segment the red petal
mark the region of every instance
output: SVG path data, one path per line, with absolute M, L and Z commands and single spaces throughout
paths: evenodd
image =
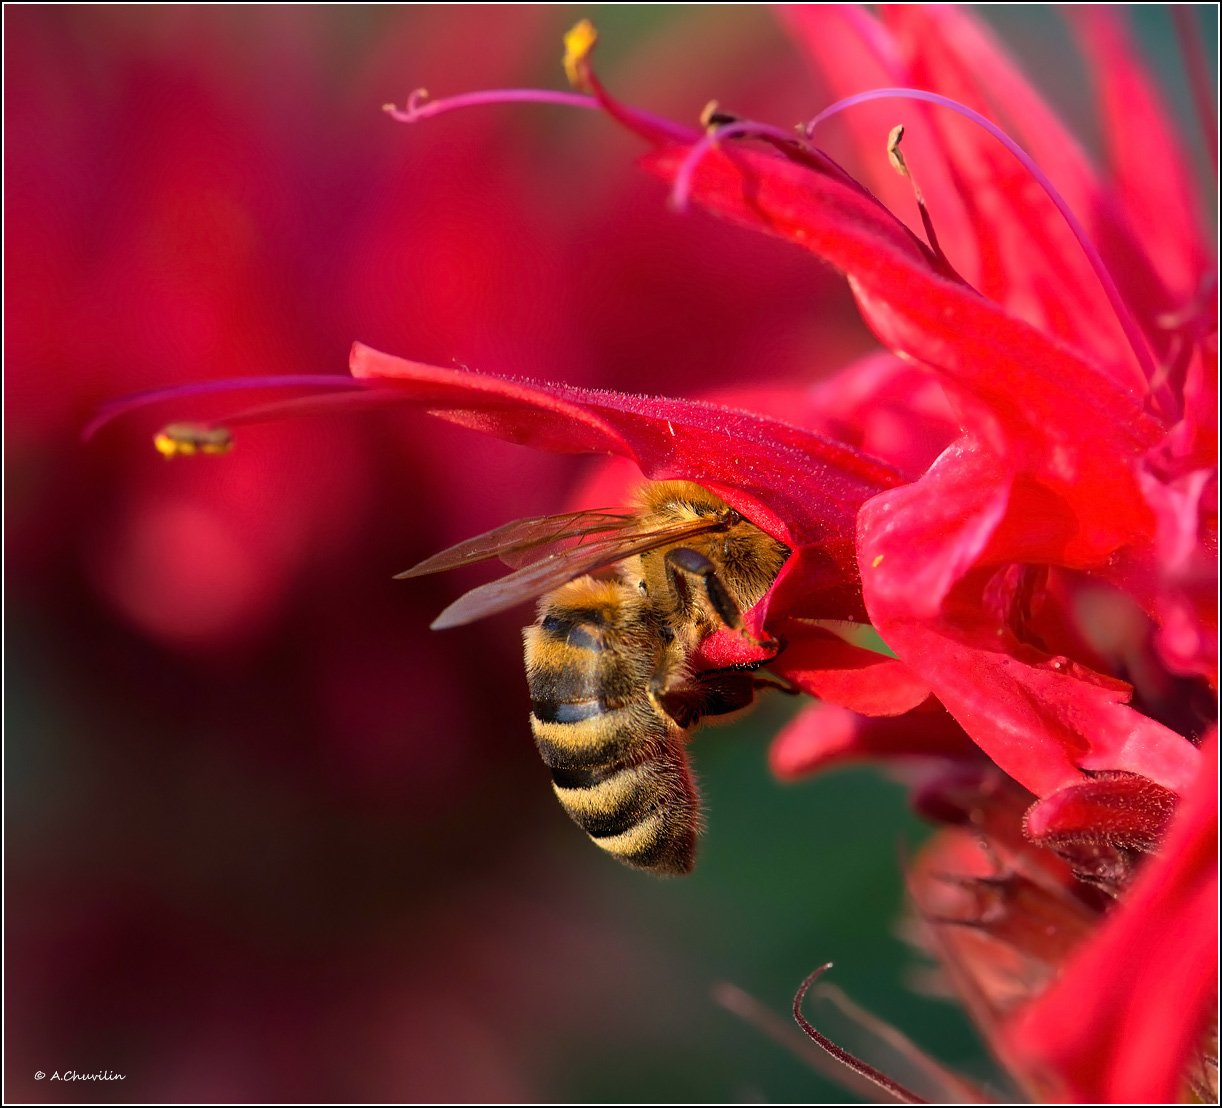
M 829 439 L 760 416 L 695 401 L 639 396 L 559 385 L 544 385 L 425 365 L 385 354 L 358 343 L 353 346 L 351 367 L 354 377 L 393 387 L 404 399 L 450 421 L 511 441 L 557 452 L 618 454 L 631 458 L 650 480 L 682 478 L 702 483 L 718 492 L 766 530 L 796 547 L 852 533 L 859 504 L 876 492 L 896 484 L 899 477 L 889 468 Z
M 1009 153 L 982 130 L 939 108 L 897 100 L 856 105 L 844 117 L 859 139 L 856 166 L 893 211 L 911 208 L 910 185 L 893 173 L 880 153 L 880 139 L 898 120 L 908 124 L 904 150 L 930 206 L 942 246 L 957 269 L 980 291 L 1006 308 L 1082 348 L 1102 352 L 1113 373 L 1141 388 L 1145 383 L 1132 365 L 1132 355 L 1099 285 L 1068 228 Z M 1109 211 L 1108 199 L 1076 142 L 978 20 L 964 10 L 931 10 L 915 7 L 883 9 L 887 26 L 854 6 L 785 8 L 785 20 L 834 95 L 841 97 L 875 87 L 902 86 L 925 88 L 964 102 L 1000 123 L 1032 152 L 1082 219 L 1097 218 L 1095 236 L 1127 292 L 1136 293 L 1148 323 L 1162 297 L 1134 232 Z
M 911 183 L 897 175 L 884 154 L 883 138 L 901 121 L 907 125 L 902 147 L 927 197 L 935 197 L 933 215 L 941 242 L 962 272 L 975 273 L 977 245 L 938 143 L 935 128 L 927 122 L 927 115 L 939 110 L 921 102 L 893 100 L 866 102 L 824 122 L 813 138 L 837 154 L 841 131 L 853 145 L 853 171 L 894 213 L 910 212 L 907 222 L 914 227 L 919 221 Z M 835 101 L 869 89 L 911 86 L 907 65 L 891 32 L 864 6 L 852 4 L 789 5 L 778 8 L 778 16 L 811 63 L 827 101 Z
M 979 753 L 948 714 L 937 705 L 898 717 L 867 717 L 834 705 L 813 704 L 784 727 L 771 746 L 769 758 L 773 773 L 784 779 L 800 777 L 839 764 L 926 756 L 955 759 L 979 759 Z
M 898 605 L 911 614 L 936 614 L 953 586 L 974 568 L 1023 563 L 1095 570 L 1101 574 L 1130 572 L 1115 556 L 1128 542 L 1143 550 L 1149 545 L 1144 502 L 1134 506 L 1117 505 L 1109 521 L 1098 507 L 1089 513 L 1081 507 L 1086 491 L 1067 484 L 1055 490 L 1029 479 L 1013 479 L 1007 465 L 966 435 L 940 457 L 916 483 L 884 493 L 864 506 L 859 522 L 858 549 L 863 572 L 868 570 L 874 596 L 881 605 Z M 1109 489 L 1104 486 L 1094 491 L 1105 497 Z
M 1064 564 L 1101 555 L 1098 536 L 1075 534 L 1075 513 L 1056 499 L 1009 492 L 995 461 L 964 443 L 947 452 L 918 483 L 875 497 L 861 510 L 858 545 L 865 601 L 874 626 L 891 648 L 917 673 L 991 759 L 1032 792 L 1041 796 L 1081 781 L 1081 770 L 1121 770 L 1141 774 L 1178 793 L 1196 772 L 1197 752 L 1186 740 L 1126 706 L 1131 690 L 1060 657 L 1049 655 L 1017 640 L 1008 624 L 987 600 L 995 568 L 1015 562 Z
M 802 426 L 812 426 L 914 474 L 923 472 L 959 433 L 958 422 L 935 373 L 887 353 L 870 355 L 812 386 L 808 403 L 812 412 L 822 413 L 822 423 L 814 423 L 810 417 L 801 420 Z
M 1191 160 L 1171 122 L 1164 100 L 1137 53 L 1123 18 L 1107 6 L 1076 6 L 1065 8 L 1084 52 L 1092 66 L 1117 195 L 1132 228 L 1149 230 L 1155 218 L 1158 232 L 1144 236 L 1143 245 L 1175 302 L 1186 302 L 1199 295 L 1201 278 L 1211 267 L 1202 226 L 1203 206 L 1193 182 Z
M 1142 473 L 1143 492 L 1156 513 L 1155 556 L 1132 567 L 1129 575 L 1137 578 L 1132 587 L 1135 593 L 1139 584 L 1160 591 L 1145 601 L 1160 624 L 1158 643 L 1160 655 L 1173 672 L 1199 674 L 1217 686 L 1217 469 L 1213 467 L 1195 470 L 1171 480 L 1161 480 L 1150 472 Z
M 856 569 L 854 547 L 846 539 L 830 536 L 817 545 L 805 545 L 794 550 L 760 608 L 762 617 L 775 610 L 781 618 L 795 617 L 809 619 L 839 619 L 851 622 L 868 622 L 861 596 L 860 581 Z M 851 567 L 846 576 L 845 567 Z
M 1070 497 L 1085 520 L 1120 533 L 1147 530 L 1149 517 L 1138 493 L 1131 463 L 1159 439 L 1161 428 L 1141 411 L 1140 400 L 1074 353 L 965 287 L 937 275 L 922 249 L 878 204 L 840 181 L 775 156 L 737 148 L 712 152 L 700 163 L 693 180 L 692 198 L 725 217 L 804 246 L 850 276 L 865 318 L 885 344 L 932 367 L 964 406 L 963 420 L 986 437 L 994 449 Z M 669 147 L 645 157 L 645 166 L 669 180 L 678 171 L 685 149 Z
M 981 603 L 979 594 L 954 596 L 950 606 L 956 618 L 909 620 L 873 603 L 868 584 L 865 596 L 879 631 L 995 763 L 1037 796 L 1080 782 L 1083 770 L 1120 770 L 1141 774 L 1174 791 L 1182 791 L 1197 772 L 1198 752 L 1187 740 L 1127 706 L 1128 690 L 1057 657 L 1050 657 L 1020 643 L 993 620 L 969 615 Z
M 949 449 L 918 482 L 877 498 L 864 507 L 859 522 L 859 559 L 879 612 L 902 611 L 908 616 L 936 616 L 952 587 L 975 565 L 983 561 L 1009 504 L 1008 490 L 991 457 L 960 444 Z
M 1059 791 L 1034 804 L 1025 815 L 1024 828 L 1028 838 L 1057 850 L 1061 845 L 1084 841 L 1101 842 L 1126 849 L 1149 852 L 1161 841 L 1176 805 L 1175 794 L 1142 777 L 1130 774 L 1110 775 Z
M 1072 671 L 1060 673 L 1057 660 L 1026 651 L 997 626 L 961 620 L 929 622 L 880 621 L 879 630 L 971 736 L 995 763 L 1037 796 L 1080 782 L 1083 770 L 1120 770 L 1141 774 L 1179 793 L 1195 775 L 1199 754 L 1187 740 L 1125 705 L 1129 694 Z
M 710 487 L 762 528 L 788 544 L 794 552 L 761 613 L 786 614 L 777 598 L 802 599 L 802 614 L 854 619 L 862 612 L 852 544 L 857 510 L 868 497 L 900 480 L 892 469 L 829 439 L 765 417 L 695 401 L 638 396 L 558 385 L 543 385 L 430 366 L 384 354 L 358 343 L 352 348 L 352 375 L 394 392 L 395 397 L 450 421 L 514 442 L 552 451 L 617 454 L 632 459 L 649 480 L 684 478 Z
M 1093 351 L 1117 381 L 1144 388 L 1131 351 L 1097 279 L 1067 225 L 1010 154 L 981 129 L 947 113 L 930 113 L 925 117 L 937 130 L 960 196 L 966 204 L 982 260 L 977 286 L 984 294 L 1078 348 Z M 908 83 L 945 94 L 993 119 L 1024 146 L 1082 220 L 1129 294 L 1136 293 L 1147 327 L 1165 296 L 1137 238 L 1105 191 L 1081 146 L 980 21 L 966 11 L 951 7 L 891 6 L 883 14 L 896 37 L 899 51 L 910 60 Z
M 1218 953 L 1217 798 L 1217 731 L 1203 745 L 1200 771 L 1182 800 L 1158 858 L 1151 861 L 1094 938 L 1068 963 L 1057 982 L 1019 1017 L 1007 1032 L 1010 1045 L 1034 1069 L 1059 1075 L 1062 1085 L 1055 1098 L 1079 1102 L 1166 1103 L 1185 1099 L 1185 1080 L 1196 1053 L 1202 1049 L 1217 996 Z
M 787 385 L 718 390 L 710 398 L 726 404 L 770 416 L 825 434 L 896 466 L 901 472 L 916 475 L 924 471 L 960 431 L 940 382 L 931 371 L 886 352 L 874 352 L 809 385 Z
M 894 273 L 897 266 L 908 266 L 932 275 L 932 263 L 927 249 L 905 226 L 857 183 L 769 153 L 737 145 L 710 148 L 697 166 L 692 181 L 691 199 L 725 218 L 805 247 L 846 273 L 869 272 L 877 262 L 884 272 Z M 641 166 L 665 180 L 672 181 L 684 163 L 691 147 L 669 144 L 641 157 Z
M 691 668 L 699 671 L 770 662 L 776 655 L 776 646 L 770 642 L 759 646 L 746 642 L 737 632 L 722 629 L 705 638 L 696 648 L 689 660 Z M 747 630 L 758 636 L 767 636 L 756 608 L 746 619 Z
M 899 660 L 853 645 L 826 629 L 790 621 L 781 625 L 777 632 L 790 640 L 786 648 L 772 665 L 772 670 L 823 701 L 869 716 L 898 716 L 910 711 L 928 698 L 930 689 Z

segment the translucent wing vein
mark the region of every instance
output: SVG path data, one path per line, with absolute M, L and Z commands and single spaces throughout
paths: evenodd
M 694 521 L 686 521 L 672 526 L 611 534 L 559 551 L 550 552 L 503 577 L 471 590 L 445 609 L 430 626 L 438 630 L 463 625 L 537 598 L 575 578 L 605 567 L 621 560 L 682 541 L 686 538 L 724 528 L 724 522 L 716 517 Z

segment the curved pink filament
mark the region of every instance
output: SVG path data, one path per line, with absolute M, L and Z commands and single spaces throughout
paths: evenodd
M 466 93 L 436 100 L 428 99 L 426 91 L 418 89 L 411 93 L 405 106 L 401 109 L 388 104 L 383 108 L 387 115 L 399 122 L 411 123 L 455 110 L 485 105 L 520 102 L 557 104 L 564 106 L 597 110 L 601 106 L 594 97 L 577 93 L 551 90 L 514 88 Z
M 349 376 L 341 375 L 286 375 L 282 376 L 250 377 L 225 379 L 151 389 L 119 398 L 103 406 L 83 429 L 81 435 L 83 441 L 88 441 L 103 427 L 126 413 L 170 400 L 253 389 L 288 388 L 367 390 L 367 385 Z
M 1112 278 L 1101 256 L 1069 205 L 1031 156 L 1004 131 L 989 119 L 967 106 L 947 97 L 924 90 L 900 87 L 872 89 L 844 98 L 823 109 L 806 124 L 804 132 L 808 138 L 818 124 L 846 109 L 862 103 L 883 99 L 905 99 L 929 102 L 952 110 L 980 126 L 1001 143 L 1023 166 L 1043 189 L 1071 230 L 1096 276 L 1147 381 L 1155 381 L 1158 371 L 1142 331 Z
M 901 1103 L 916 1104 L 928 1103 L 925 1100 L 840 1047 L 814 1028 L 802 1013 L 801 1007 L 809 988 L 833 965 L 829 962 L 813 971 L 801 984 L 794 998 L 793 1017 L 808 1037 L 835 1059 L 856 1073 L 877 1085 Z
M 602 110 L 608 107 L 597 97 L 579 93 L 555 90 L 511 88 L 467 93 L 432 101 L 425 90 L 417 89 L 409 97 L 403 109 L 389 104 L 382 109 L 397 122 L 411 123 L 459 109 L 508 103 L 526 103 L 549 104 L 593 110 Z M 632 109 L 633 116 L 657 130 L 668 133 L 677 141 L 688 140 L 688 134 L 666 119 L 638 109 Z

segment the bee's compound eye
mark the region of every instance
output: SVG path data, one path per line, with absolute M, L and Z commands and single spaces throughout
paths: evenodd
M 648 586 L 644 580 L 641 580 L 638 584 L 639 591 L 643 594 L 647 594 L 648 590 Z

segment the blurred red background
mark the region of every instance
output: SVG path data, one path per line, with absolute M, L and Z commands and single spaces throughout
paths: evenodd
M 586 8 L 5 8 L 5 311 L 8 1098 L 229 1101 L 809 1099 L 836 1094 L 755 1030 L 713 1009 L 708 987 L 728 977 L 781 1011 L 811 965 L 837 956 L 849 991 L 903 1026 L 898 990 L 896 838 L 918 834 L 887 787 L 852 772 L 784 794 L 766 778 L 764 744 L 782 709 L 765 707 L 752 730 L 720 730 L 695 747 L 712 814 L 703 862 L 689 882 L 661 882 L 619 869 L 586 843 L 556 806 L 529 737 L 519 631 L 526 612 L 438 635 L 427 623 L 478 577 L 395 582 L 391 576 L 431 552 L 517 516 L 561 510 L 590 463 L 535 454 L 411 414 L 324 419 L 245 431 L 231 456 L 162 462 L 149 435 L 166 418 L 212 414 L 206 404 L 129 416 L 82 445 L 79 431 L 102 403 L 144 388 L 247 374 L 343 373 L 352 340 L 433 363 L 672 396 L 818 377 L 871 347 L 841 281 L 795 249 L 667 208 L 661 186 L 632 169 L 633 140 L 594 115 L 548 107 L 482 108 L 403 128 L 379 110 L 422 85 L 436 95 L 511 85 L 561 86 L 560 35 Z M 765 9 L 599 9 L 600 73 L 626 99 L 692 121 L 712 96 L 737 113 L 787 123 L 812 115 L 821 95 Z M 925 1043 L 952 1063 L 975 1054 L 952 1015 L 921 1008 Z M 124 1073 L 107 1085 L 33 1080 L 67 1069 Z

